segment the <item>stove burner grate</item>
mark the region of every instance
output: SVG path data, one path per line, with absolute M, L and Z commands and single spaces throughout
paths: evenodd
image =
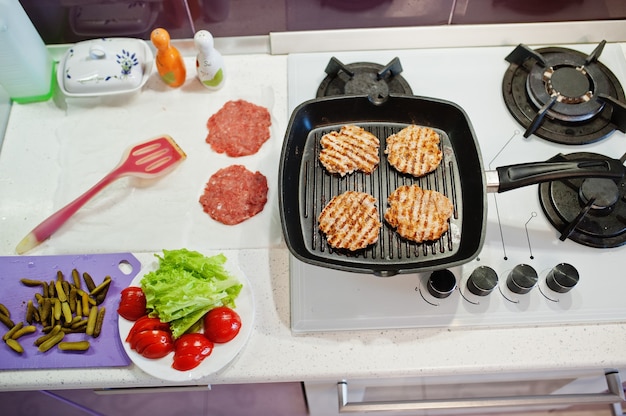
M 528 137 L 533 134 L 553 142 L 564 144 L 586 144 L 600 140 L 608 136 L 616 129 L 626 133 L 626 97 L 623 89 L 615 75 L 598 60 L 605 44 L 603 40 L 589 56 L 578 51 L 557 47 L 553 47 L 533 50 L 522 44 L 515 48 L 505 59 L 511 64 L 505 73 L 502 90 L 506 106 L 518 122 L 526 129 L 524 136 Z
M 390 94 L 412 95 L 411 87 L 401 75 L 402 67 L 399 58 L 395 58 L 385 66 L 376 63 L 360 62 L 348 64 L 344 64 L 336 58 L 332 56 L 325 70 L 327 75 L 318 88 L 316 98 L 331 96 L 348 95 L 365 95 L 377 97 L 386 97 Z
M 621 246 L 626 244 L 626 177 L 617 182 L 610 179 L 596 178 L 583 178 L 549 182 L 539 184 L 539 197 L 542 208 L 548 219 L 561 234 L 560 240 L 569 239 L 583 245 L 596 248 L 609 248 Z M 551 160 L 565 160 L 570 161 L 588 158 L 607 160 L 605 156 L 593 153 L 580 152 L 567 155 L 557 155 Z

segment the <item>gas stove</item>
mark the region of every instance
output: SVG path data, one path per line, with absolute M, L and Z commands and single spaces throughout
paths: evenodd
M 519 45 L 505 59 L 511 63 L 503 78 L 503 94 L 507 108 L 516 119 L 525 128 L 524 137 L 534 134 L 545 139 L 564 144 L 583 144 L 601 140 L 610 135 L 616 128 L 623 132 L 626 130 L 626 101 L 622 85 L 610 69 L 600 61 L 606 42 L 603 41 L 588 55 L 574 49 L 559 47 L 542 48 L 534 50 L 524 45 Z
M 344 330 L 369 330 L 387 328 L 563 325 L 626 320 L 626 305 L 621 297 L 626 290 L 626 280 L 620 277 L 620 268 L 624 254 L 626 183 L 595 179 L 591 181 L 579 179 L 546 183 L 488 195 L 486 232 L 483 246 L 477 258 L 449 269 L 384 277 L 315 266 L 290 257 L 291 325 L 293 333 Z M 456 103 L 466 111 L 476 134 L 486 170 L 492 170 L 499 166 L 552 159 L 574 160 L 580 157 L 623 159 L 626 148 L 624 144 L 624 94 L 622 85 L 626 85 L 626 61 L 622 45 L 602 43 L 544 47 L 520 46 L 291 54 L 288 60 L 289 110 L 317 96 L 344 94 L 405 94 L 442 99 Z M 574 87 L 565 87 L 568 77 L 576 83 Z

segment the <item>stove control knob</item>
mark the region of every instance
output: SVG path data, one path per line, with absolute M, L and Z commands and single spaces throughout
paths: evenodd
M 565 293 L 571 290 L 579 281 L 579 273 L 575 267 L 567 263 L 560 263 L 553 268 L 548 274 L 546 278 L 546 285 L 552 290 L 558 293 Z
M 456 287 L 456 277 L 450 270 L 444 269 L 432 272 L 429 278 L 427 285 L 428 290 L 430 294 L 437 298 L 446 298 L 453 292 Z
M 485 266 L 479 266 L 471 274 L 467 282 L 467 289 L 472 293 L 478 296 L 486 296 L 498 285 L 498 277 L 496 272 L 492 268 Z
M 534 268 L 525 264 L 520 264 L 515 266 L 508 276 L 506 283 L 508 288 L 513 292 L 519 294 L 526 294 L 535 286 L 538 280 L 538 275 Z

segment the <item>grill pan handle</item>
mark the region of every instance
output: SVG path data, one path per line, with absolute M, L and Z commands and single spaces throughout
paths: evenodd
M 592 177 L 599 178 L 620 179 L 624 177 L 626 169 L 620 160 L 612 159 L 600 160 L 596 159 L 584 159 L 573 161 L 553 161 L 525 163 L 499 167 L 494 171 L 486 171 L 487 192 L 503 192 L 534 184 L 570 178 Z

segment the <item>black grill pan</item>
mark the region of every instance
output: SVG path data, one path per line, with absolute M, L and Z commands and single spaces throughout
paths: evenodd
M 566 162 L 553 160 L 498 167 L 495 171 L 484 172 L 478 144 L 470 122 L 464 110 L 454 103 L 438 99 L 404 95 L 390 95 L 385 97 L 341 96 L 316 99 L 301 104 L 294 111 L 288 124 L 279 167 L 279 199 L 282 228 L 288 248 L 295 257 L 310 264 L 354 272 L 370 272 L 384 277 L 402 273 L 431 271 L 455 266 L 469 261 L 478 255 L 484 241 L 486 218 L 486 192 L 502 192 L 537 183 L 579 177 L 601 177 L 616 180 L 623 178 L 625 170 L 623 160 L 589 158 Z M 325 204 L 334 196 L 348 190 L 367 192 L 377 198 L 381 220 L 387 205 L 387 197 L 397 186 L 416 183 L 422 188 L 440 191 L 450 198 L 454 205 L 454 214 L 450 221 L 450 230 L 437 241 L 418 244 L 402 239 L 384 223 L 378 243 L 357 252 L 335 250 L 327 245 L 323 235 L 318 229 L 317 218 Z M 354 173 L 345 177 L 328 174 L 318 160 L 321 136 L 332 130 L 337 130 L 346 124 L 356 124 L 374 133 L 380 140 L 380 166 L 372 174 Z M 389 166 L 384 153 L 386 137 L 410 124 L 426 126 L 439 131 L 444 158 L 438 170 L 420 178 L 402 175 Z
M 365 97 L 352 96 L 318 99 L 304 103 L 294 110 L 288 126 L 283 148 L 279 175 L 281 220 L 286 242 L 293 255 L 303 261 L 316 265 L 354 272 L 367 272 L 385 276 L 402 273 L 440 269 L 467 262 L 478 254 L 484 238 L 485 208 L 486 199 L 482 163 L 473 131 L 465 112 L 454 104 L 440 100 L 410 96 L 390 96 L 378 102 Z M 399 186 L 411 184 L 441 192 L 453 201 L 454 211 L 448 232 L 436 241 L 417 244 L 402 238 L 382 220 L 387 204 L 387 196 Z M 383 225 L 378 242 L 365 249 L 355 252 L 334 249 L 327 244 L 324 235 L 319 231 L 317 219 L 322 209 L 332 197 L 348 190 L 367 192 L 376 198 Z M 329 174 L 319 162 L 320 140 L 323 135 L 333 130 L 339 130 L 344 124 L 357 124 L 380 138 L 380 165 L 372 174 L 357 172 L 344 176 Z M 399 173 L 389 165 L 384 154 L 385 138 L 410 124 L 432 127 L 440 134 L 443 159 L 437 170 L 420 178 Z

